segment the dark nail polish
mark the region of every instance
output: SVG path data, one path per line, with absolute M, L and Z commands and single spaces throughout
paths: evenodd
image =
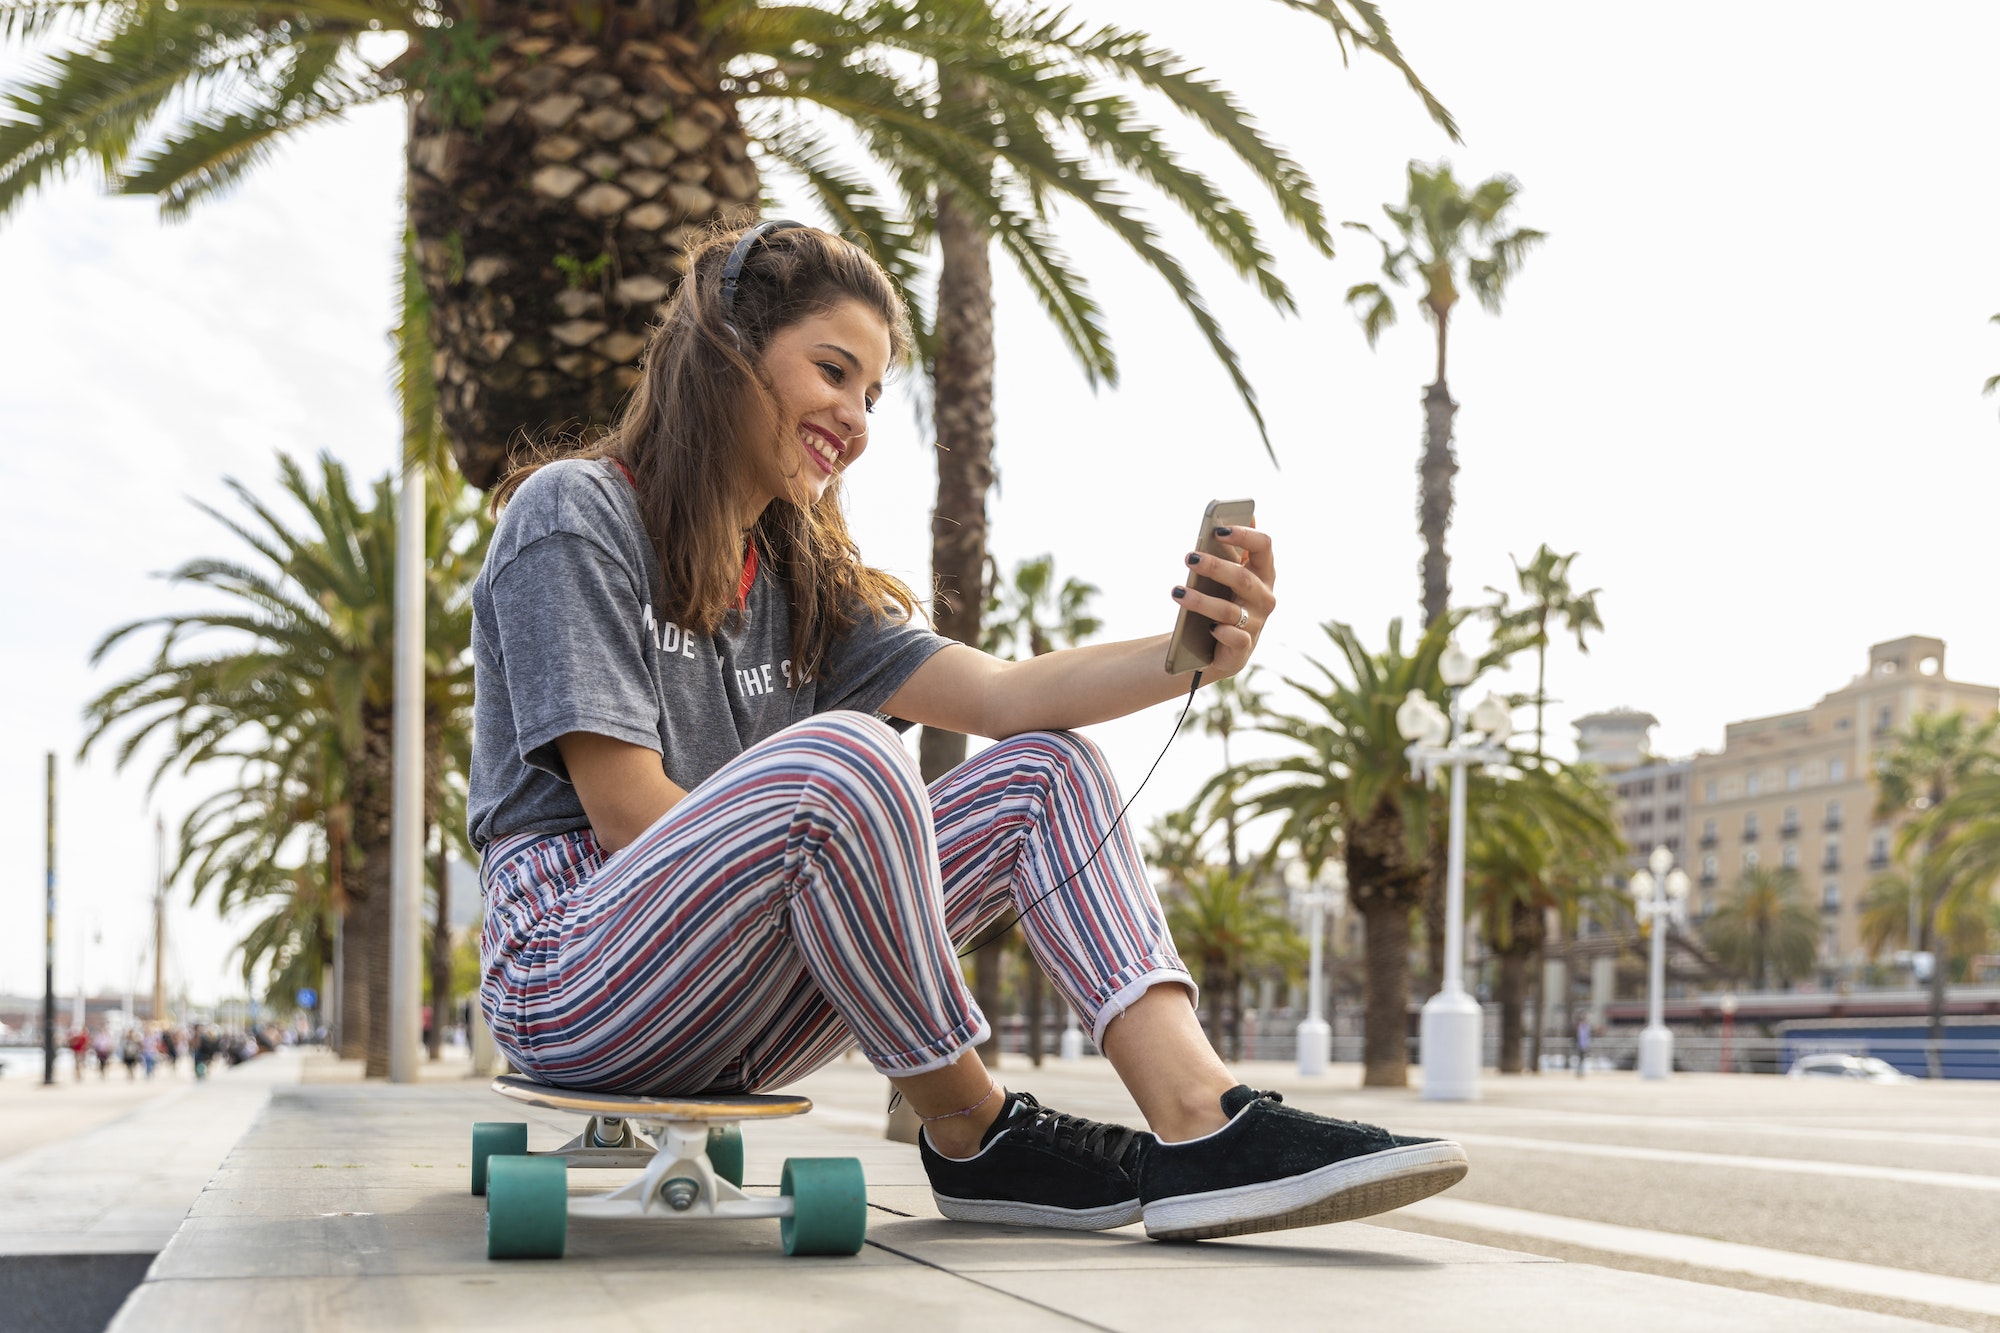
M 1233 529 L 1231 527 L 1223 526 L 1214 529 L 1214 535 L 1221 538 L 1226 538 L 1232 533 Z
M 1178 586 L 1173 589 L 1172 596 L 1176 599 L 1182 599 L 1186 596 L 1187 588 Z
M 1186 563 L 1190 566 L 1194 566 L 1198 564 L 1201 558 L 1199 554 L 1191 553 L 1185 557 Z

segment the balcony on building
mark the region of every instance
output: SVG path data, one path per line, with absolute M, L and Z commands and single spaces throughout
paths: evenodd
M 1825 818 L 1822 829 L 1827 832 L 1839 832 L 1843 826 L 1843 822 L 1840 816 L 1833 815 Z
M 1779 831 L 1782 838 L 1789 839 L 1796 838 L 1800 830 L 1800 823 L 1794 819 L 1782 823 Z
M 1822 871 L 1836 871 L 1840 869 L 1841 863 L 1839 855 L 1835 852 L 1830 851 L 1822 861 Z
M 1715 833 L 1704 833 L 1699 840 L 1698 846 L 1704 850 L 1712 849 L 1718 845 L 1719 839 Z
M 1875 871 L 1880 871 L 1888 868 L 1892 860 L 1886 852 L 1877 851 L 1871 853 L 1867 864 L 1869 869 Z

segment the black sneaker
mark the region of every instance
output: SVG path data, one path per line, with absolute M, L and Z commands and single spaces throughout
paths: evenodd
M 1208 1136 L 1180 1143 L 1154 1142 L 1146 1151 L 1140 1184 L 1147 1234 L 1162 1240 L 1191 1240 L 1345 1221 L 1388 1211 L 1441 1192 L 1463 1178 L 1469 1167 L 1464 1149 L 1451 1141 L 1397 1136 L 1375 1126 L 1326 1118 L 1281 1105 L 1281 1095 L 1238 1085 L 1220 1099 L 1231 1122 Z
M 1092 1121 L 1042 1107 L 1031 1094 L 1011 1092 L 974 1157 L 960 1160 L 943 1156 L 933 1148 L 926 1134 L 919 1134 L 920 1152 L 940 1213 L 955 1220 L 1100 1231 L 1140 1221 L 1139 1162 L 1153 1136 L 1119 1125 Z

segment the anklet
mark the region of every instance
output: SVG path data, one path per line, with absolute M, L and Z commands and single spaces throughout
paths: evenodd
M 948 1119 L 968 1116 L 984 1105 L 999 1091 L 997 1083 L 990 1081 L 989 1091 L 974 1103 L 962 1109 L 940 1115 L 928 1116 L 917 1113 L 919 1120 L 925 1123 L 932 1123 Z

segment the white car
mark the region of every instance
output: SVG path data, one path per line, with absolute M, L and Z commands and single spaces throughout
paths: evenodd
M 1796 1060 L 1788 1070 L 1788 1076 L 1796 1078 L 1833 1078 L 1880 1083 L 1917 1082 L 1880 1058 L 1832 1053 L 1804 1055 Z

